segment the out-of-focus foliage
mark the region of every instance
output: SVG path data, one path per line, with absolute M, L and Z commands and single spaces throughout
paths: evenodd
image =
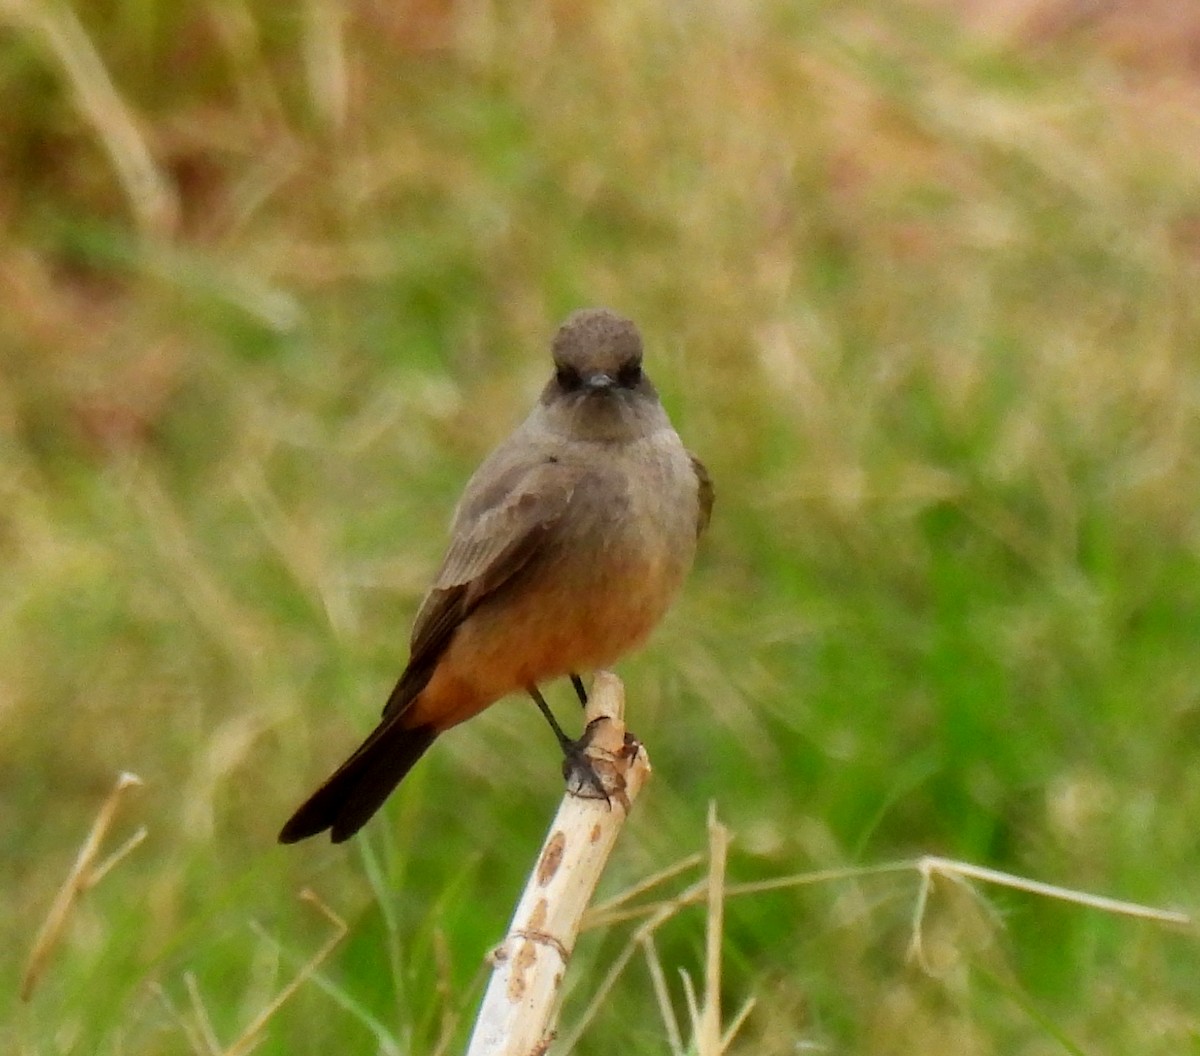
M 0 1035 L 7 1051 L 46 1054 L 208 1052 L 235 1039 L 328 936 L 328 923 L 294 895 L 307 885 L 349 923 L 349 936 L 269 1022 L 258 1053 L 460 1052 L 482 974 L 560 791 L 554 744 L 527 701 L 507 701 L 443 740 L 360 838 L 346 847 L 273 845 L 286 814 L 370 726 L 404 659 L 408 622 L 437 560 L 453 499 L 475 463 L 523 414 L 547 370 L 547 337 L 571 308 L 606 303 L 640 322 L 652 371 L 682 434 L 711 467 L 719 498 L 712 530 L 686 595 L 647 651 L 623 665 L 634 725 L 657 771 L 609 870 L 610 893 L 702 847 L 709 800 L 735 832 L 730 882 L 935 852 L 1121 898 L 1191 907 L 1199 897 L 1200 733 L 1200 268 L 1200 86 L 1172 42 L 1199 33 L 1184 4 L 1113 5 L 1095 22 L 1047 4 L 917 7 L 889 2 L 447 4 L 438 0 L 59 4 L 8 0 L 0 64 L 0 642 L 0 988 L 14 994 L 32 937 L 117 771 L 134 770 L 147 784 L 122 810 L 113 843 L 144 823 L 150 837 L 82 900 L 36 992 Z M 931 974 L 904 960 L 917 878 L 887 876 L 730 900 L 724 941 L 727 1011 L 757 998 L 734 1051 L 1172 1054 L 1196 1044 L 1195 937 L 1019 894 L 986 892 L 995 916 L 938 885 L 926 925 Z M 669 1052 L 644 970 L 635 959 L 578 1052 Z M 629 937 L 622 928 L 584 938 L 571 969 L 568 1026 Z M 700 971 L 704 921 L 684 910 L 657 937 L 680 1010 L 675 970 Z

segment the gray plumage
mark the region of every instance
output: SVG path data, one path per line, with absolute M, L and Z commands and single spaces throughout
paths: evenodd
M 576 312 L 561 326 L 551 346 L 556 370 L 529 416 L 481 465 L 467 484 L 453 517 L 448 550 L 414 621 L 408 665 L 385 706 L 381 723 L 357 752 L 298 810 L 280 835 L 285 843 L 331 828 L 334 841 L 350 836 L 372 814 L 437 735 L 509 693 L 562 675 L 606 666 L 642 643 L 670 605 L 693 561 L 697 539 L 709 520 L 713 488 L 703 465 L 685 450 L 642 367 L 642 342 L 634 324 L 604 309 Z

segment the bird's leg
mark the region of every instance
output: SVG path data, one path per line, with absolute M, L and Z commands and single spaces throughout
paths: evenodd
M 548 722 L 555 735 L 565 755 L 577 744 L 570 739 L 562 729 L 552 711 L 536 686 L 530 685 L 527 690 L 537 706 Z
M 549 723 L 564 755 L 563 774 L 570 790 L 578 790 L 576 794 L 591 798 L 610 800 L 602 782 L 586 752 L 595 731 L 595 727 L 602 719 L 592 720 L 578 740 L 573 740 L 565 734 L 536 685 L 530 685 L 527 690 L 537 706 Z
M 580 701 L 581 706 L 586 707 L 588 703 L 588 696 L 581 677 L 573 672 L 570 676 L 570 680 Z

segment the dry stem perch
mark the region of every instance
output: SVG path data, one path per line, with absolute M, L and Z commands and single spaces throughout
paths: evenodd
M 615 674 L 597 671 L 586 714 L 588 721 L 602 719 L 586 752 L 609 793 L 609 802 L 567 789 L 512 920 L 507 937 L 493 953 L 494 968 L 468 1050 L 468 1056 L 534 1056 L 545 1052 L 552 1038 L 557 999 L 582 918 L 623 823 L 651 769 L 644 749 L 631 750 L 625 745 L 624 687 Z
M 126 792 L 143 784 L 134 773 L 120 773 L 114 787 L 102 805 L 89 833 L 77 855 L 75 863 L 59 891 L 36 937 L 28 959 L 20 990 L 21 1000 L 29 1000 L 52 953 L 60 941 L 77 900 L 146 837 L 146 829 L 141 827 L 105 861 L 96 864 L 105 837 L 116 816 L 117 809 Z

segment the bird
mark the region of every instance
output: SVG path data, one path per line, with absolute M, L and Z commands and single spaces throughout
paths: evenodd
M 468 482 L 452 516 L 447 551 L 413 622 L 408 660 L 373 732 L 289 818 L 279 834 L 280 843 L 293 843 L 328 831 L 334 844 L 350 838 L 368 821 L 438 736 L 506 696 L 524 690 L 546 716 L 567 759 L 578 758 L 584 738 L 573 742 L 561 729 L 538 687 L 568 675 L 582 704 L 587 700 L 581 672 L 605 668 L 643 644 L 681 589 L 711 515 L 714 488 L 704 464 L 683 446 L 643 365 L 643 341 L 635 324 L 607 308 L 574 311 L 558 328 L 550 344 L 554 370 L 528 417 L 484 460 Z

